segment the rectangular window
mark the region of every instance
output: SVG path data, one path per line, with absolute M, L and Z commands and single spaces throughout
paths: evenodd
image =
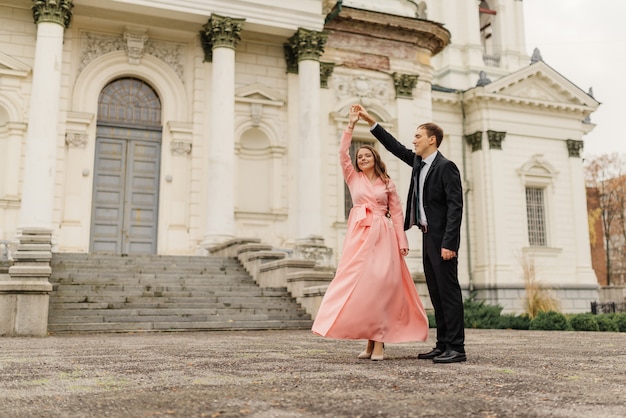
M 529 246 L 547 246 L 547 242 L 545 216 L 544 189 L 535 187 L 526 187 L 526 203 L 529 241 Z
M 345 219 L 347 220 L 351 209 L 353 204 L 349 190 L 347 185 L 344 181 L 344 211 Z M 363 145 L 372 145 L 371 141 L 358 140 L 353 138 L 351 143 L 349 152 L 351 160 L 354 161 L 357 150 Z

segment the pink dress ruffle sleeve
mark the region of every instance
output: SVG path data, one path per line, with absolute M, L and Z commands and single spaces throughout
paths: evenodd
M 362 173 L 355 170 L 349 156 L 351 133 L 343 132 L 340 149 L 340 162 L 345 180 L 349 188 L 354 205 L 349 215 L 342 255 L 334 278 L 327 289 L 312 327 L 313 332 L 322 336 L 337 339 L 364 339 L 390 343 L 427 340 L 428 319 L 405 261 L 399 248 L 409 248 L 403 225 L 402 206 L 394 184 L 390 180 L 387 185 L 379 178 L 373 183 Z M 391 216 L 391 221 L 386 215 L 388 208 Z

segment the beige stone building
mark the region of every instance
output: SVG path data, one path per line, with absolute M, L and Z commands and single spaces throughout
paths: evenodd
M 52 252 L 135 254 L 206 254 L 208 247 L 236 237 L 255 237 L 274 247 L 316 258 L 321 265 L 334 266 L 341 252 L 349 203 L 337 159 L 339 139 L 351 103 L 362 103 L 408 147 L 416 125 L 433 119 L 447 132 L 440 151 L 460 167 L 464 180 L 465 207 L 459 277 L 465 290 L 517 313 L 522 308 L 524 263 L 534 263 L 539 280 L 555 288 L 566 312 L 588 311 L 598 287 L 591 265 L 581 155 L 584 134 L 594 127 L 588 120 L 599 102 L 566 79 L 567 68 L 554 69 L 542 60 L 538 51 L 531 58 L 526 54 L 522 0 L 410 0 L 280 0 L 269 2 L 257 0 L 0 0 L 0 239 L 8 250 L 23 236 L 50 236 Z M 409 169 L 386 152 L 382 153 L 403 197 L 409 185 Z M 412 251 L 407 260 L 417 277 L 421 271 L 420 233 L 409 231 Z M 357 141 L 374 141 L 363 123 L 354 131 Z M 14 280 L 46 272 L 30 268 L 12 276 Z

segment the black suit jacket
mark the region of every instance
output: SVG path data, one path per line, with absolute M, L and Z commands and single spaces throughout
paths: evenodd
M 440 246 L 458 253 L 460 242 L 460 230 L 463 208 L 463 194 L 460 173 L 455 163 L 445 158 L 442 154 L 438 153 L 431 165 L 425 179 L 423 194 L 424 208 L 428 224 L 428 234 Z M 388 151 L 412 167 L 412 173 L 406 208 L 404 229 L 408 230 L 412 225 L 410 221 L 410 213 L 417 210 L 416 206 L 417 202 L 412 197 L 417 194 L 417 182 L 422 158 L 416 155 L 414 151 L 405 147 L 381 126 L 377 125 L 371 132 Z

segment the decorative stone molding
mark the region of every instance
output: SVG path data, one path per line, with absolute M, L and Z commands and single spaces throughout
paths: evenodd
M 285 58 L 287 63 L 287 73 L 297 73 L 297 63 L 303 60 L 313 60 L 318 61 L 324 51 L 324 47 L 328 38 L 328 33 L 315 31 L 299 28 L 295 34 L 289 38 L 288 43 L 284 45 Z
M 490 149 L 494 149 L 501 150 L 502 148 L 502 142 L 505 138 L 506 134 L 506 132 L 499 132 L 491 130 L 488 130 L 487 133 L 489 143 L 489 147 Z
M 478 151 L 482 149 L 482 131 L 478 131 L 474 133 L 466 135 L 464 137 L 466 141 L 471 148 L 472 152 Z
M 129 42 L 126 38 L 126 35 L 117 36 L 87 32 L 81 33 L 81 50 L 80 63 L 78 71 L 79 73 L 92 61 L 101 56 L 111 52 L 123 51 L 130 55 L 128 48 Z M 183 62 L 184 60 L 185 46 L 181 44 L 157 41 L 146 38 L 143 49 L 143 54 L 147 54 L 151 55 L 167 64 L 178 76 L 182 81 L 184 72 Z M 133 59 L 129 56 L 129 63 Z
M 91 122 L 94 118 L 94 113 L 74 112 L 68 112 L 67 114 L 66 123 L 67 129 L 65 137 L 65 143 L 68 147 L 79 148 L 85 148 L 88 141 L 88 128 Z
M 88 141 L 88 134 L 80 132 L 66 132 L 65 142 L 68 147 L 81 148 L 85 148 Z
M 385 81 L 372 79 L 364 76 L 356 76 L 358 77 L 340 75 L 342 76 L 333 76 L 333 81 L 332 86 L 338 99 L 342 99 L 356 97 L 363 101 L 363 99 L 370 99 L 378 101 L 384 104 L 390 103 L 394 98 L 389 80 Z
M 69 27 L 71 21 L 73 4 L 72 0 L 33 0 L 32 12 L 35 24 L 46 22 L 57 23 L 65 28 Z
M 135 31 L 127 28 L 123 35 L 123 37 L 126 42 L 126 48 L 129 60 L 129 64 L 138 65 L 141 63 L 141 59 L 144 53 L 145 44 L 149 37 L 145 30 L 141 31 Z
M 193 130 L 193 126 L 191 123 L 170 121 L 167 123 L 172 139 L 170 145 L 170 149 L 173 155 L 188 155 L 192 152 Z
M 417 83 L 418 75 L 414 75 L 402 74 L 395 72 L 391 75 L 393 80 L 396 94 L 396 98 L 406 98 L 413 99 L 413 90 Z
M 240 35 L 245 19 L 239 19 L 212 14 L 208 21 L 200 32 L 201 42 L 205 55 L 204 62 L 212 62 L 212 54 L 214 48 L 221 47 L 235 49 L 241 38 Z
M 336 63 L 332 63 L 320 62 L 320 87 L 323 88 L 328 88 L 328 79 L 332 74 L 334 70 L 335 64 Z
M 569 157 L 574 157 L 579 158 L 580 156 L 580 152 L 583 150 L 584 146 L 584 142 L 581 140 L 577 140 L 567 139 L 566 142 L 568 150 L 568 153 Z

